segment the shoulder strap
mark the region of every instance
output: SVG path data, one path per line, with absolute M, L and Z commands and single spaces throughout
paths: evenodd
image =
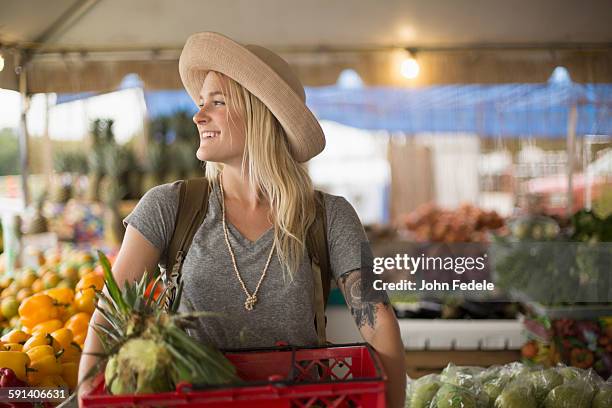
M 180 184 L 179 203 L 175 223 L 174 231 L 168 247 L 166 261 L 166 285 L 170 288 L 169 302 L 173 301 L 176 295 L 176 288 L 180 282 L 180 273 L 184 257 L 188 250 L 194 237 L 195 233 L 205 218 L 207 211 L 210 188 L 209 181 L 205 178 L 182 180 Z
M 307 249 L 311 260 L 315 298 L 315 327 L 317 331 L 318 340 L 320 345 L 325 345 L 326 341 L 325 326 L 326 326 L 325 309 L 330 290 L 332 273 L 329 259 L 327 237 L 327 224 L 325 206 L 323 193 L 315 190 L 316 214 L 315 221 L 310 227 L 307 234 L 306 243 Z

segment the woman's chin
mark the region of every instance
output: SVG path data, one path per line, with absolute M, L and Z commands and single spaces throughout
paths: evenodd
M 208 152 L 204 149 L 200 147 L 197 151 L 196 154 L 197 159 L 201 161 L 213 161 L 210 154 L 206 154 L 210 152 Z

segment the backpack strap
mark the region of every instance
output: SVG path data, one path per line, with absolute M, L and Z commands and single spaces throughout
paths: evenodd
M 326 324 L 325 309 L 330 291 L 332 273 L 329 258 L 327 238 L 327 224 L 325 206 L 323 193 L 315 190 L 316 215 L 314 223 L 311 225 L 307 233 L 306 242 L 307 249 L 311 260 L 311 266 L 313 274 L 315 317 L 315 324 L 319 345 L 326 345 Z
M 185 256 L 190 246 L 194 236 L 197 230 L 202 223 L 206 215 L 208 206 L 208 199 L 210 192 L 210 186 L 208 180 L 205 177 L 193 179 L 185 180 L 180 181 L 179 203 L 175 223 L 174 231 L 170 242 L 168 248 L 166 260 L 166 267 L 163 276 L 168 292 L 166 307 L 172 304 L 176 296 L 181 279 L 181 270 Z

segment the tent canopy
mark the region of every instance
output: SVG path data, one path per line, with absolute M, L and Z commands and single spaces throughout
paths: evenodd
M 77 92 L 115 89 L 125 75 L 132 72 L 139 74 L 147 89 L 175 89 L 181 87 L 176 61 L 186 38 L 193 32 L 208 30 L 221 32 L 242 42 L 260 44 L 273 48 L 287 58 L 307 85 L 333 84 L 342 69 L 355 68 L 368 85 L 405 85 L 409 83 L 397 74 L 397 54 L 390 51 L 398 47 L 410 47 L 416 49 L 422 73 L 413 84 L 524 82 L 544 82 L 556 65 L 569 67 L 573 79 L 578 82 L 612 82 L 612 30 L 609 0 L 591 0 L 587 8 L 582 0 L 530 0 L 473 2 L 469 0 L 434 2 L 426 0 L 386 0 L 384 4 L 367 0 L 236 0 L 229 3 L 195 0 L 172 1 L 168 0 L 4 0 L 0 6 L 0 43 L 5 49 L 7 67 L 0 75 L 0 88 L 18 89 L 13 61 L 22 49 L 27 51 L 28 92 Z

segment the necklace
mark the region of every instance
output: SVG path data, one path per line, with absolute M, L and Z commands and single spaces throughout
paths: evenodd
M 244 303 L 244 306 L 247 311 L 253 310 L 254 307 L 258 300 L 257 294 L 266 275 L 274 249 L 274 241 L 273 243 L 261 276 L 253 293 L 251 294 L 248 290 L 239 272 L 233 250 L 229 241 L 228 232 L 226 221 L 224 198 L 224 194 L 221 180 L 221 176 L 219 179 L 219 187 L 221 191 L 222 218 L 224 237 L 232 262 L 235 274 L 243 290 L 246 295 L 246 299 Z

